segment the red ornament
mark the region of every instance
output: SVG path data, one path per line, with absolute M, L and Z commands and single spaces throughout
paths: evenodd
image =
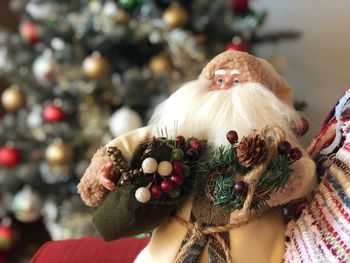
M 174 186 L 179 187 L 182 185 L 183 185 L 184 180 L 183 176 L 179 175 L 172 175 L 170 178 L 170 180 L 173 184 Z
M 229 43 L 225 46 L 225 50 L 230 51 L 234 51 L 249 52 L 249 48 L 245 43 L 241 41 L 240 43 L 233 43 L 235 42 Z
M 38 32 L 37 27 L 34 23 L 30 22 L 25 22 L 20 25 L 20 34 L 25 41 L 31 44 L 34 44 L 38 42 L 39 40 Z
M 174 161 L 172 162 L 173 168 L 173 173 L 177 175 L 181 175 L 182 171 L 182 164 L 178 161 Z
M 8 168 L 13 168 L 17 166 L 21 160 L 21 152 L 16 148 L 14 147 L 4 146 L 0 148 L 0 166 L 2 166 Z
M 201 141 L 195 138 L 192 138 L 189 144 L 190 148 L 191 148 L 195 150 L 199 153 L 201 153 L 203 149 L 203 147 Z
M 163 189 L 162 191 L 161 186 L 157 185 L 153 185 L 150 187 L 151 197 L 155 199 L 156 199 L 160 198 L 163 194 Z
M 60 108 L 52 104 L 50 104 L 46 106 L 43 112 L 43 117 L 46 122 L 53 123 L 63 121 L 66 117 L 66 115 L 64 111 Z
M 14 239 L 14 232 L 12 228 L 4 225 L 2 224 L 0 224 L 0 251 L 4 251 L 9 250 L 13 247 Z
M 161 190 L 166 193 L 170 192 L 173 188 L 173 183 L 169 180 L 168 179 L 164 180 L 161 184 Z
M 244 15 L 248 13 L 249 9 L 248 0 L 231 0 L 231 5 L 235 13 L 242 14 Z
M 175 141 L 177 146 L 183 146 L 183 145 L 185 141 L 185 140 L 184 136 L 179 135 L 179 136 L 176 137 Z
M 226 137 L 230 144 L 232 144 L 237 143 L 238 139 L 238 135 L 236 131 L 232 130 L 231 130 L 227 133 Z

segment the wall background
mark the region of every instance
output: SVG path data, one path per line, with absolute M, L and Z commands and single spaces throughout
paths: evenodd
M 300 100 L 304 100 L 308 103 L 308 107 L 305 112 L 306 117 L 310 120 L 311 131 L 303 138 L 303 144 L 308 145 L 311 139 L 318 131 L 322 122 L 329 110 L 350 85 L 350 18 L 349 14 L 350 6 L 350 1 L 346 0 L 331 1 L 321 0 L 296 0 L 292 1 L 288 0 L 253 0 L 251 6 L 268 11 L 268 18 L 264 27 L 267 29 L 278 29 L 287 28 L 300 30 L 302 34 L 301 39 L 294 41 L 288 41 L 272 46 L 264 46 L 257 49 L 257 54 L 263 57 L 268 57 L 276 53 L 282 54 L 285 58 L 287 65 L 285 77 L 294 89 L 294 98 Z

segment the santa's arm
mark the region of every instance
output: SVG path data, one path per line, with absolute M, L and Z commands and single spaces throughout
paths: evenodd
M 108 192 L 108 191 L 101 183 L 99 179 L 99 174 L 103 166 L 107 163 L 111 161 L 107 154 L 107 148 L 112 146 L 116 147 L 120 149 L 123 155 L 126 160 L 130 160 L 137 146 L 148 138 L 152 136 L 152 128 L 148 126 L 132 131 L 121 136 L 116 138 L 103 147 L 102 147 L 95 153 L 89 166 L 85 172 L 78 186 L 78 192 L 85 203 L 89 206 L 94 207 L 98 207 L 103 201 Z

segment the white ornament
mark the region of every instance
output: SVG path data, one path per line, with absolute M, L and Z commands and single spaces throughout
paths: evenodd
M 148 174 L 152 174 L 156 172 L 158 168 L 158 164 L 156 160 L 154 158 L 148 157 L 142 163 L 142 167 L 143 173 Z
M 42 125 L 43 120 L 42 119 L 42 110 L 41 106 L 37 105 L 35 105 L 28 115 L 27 120 L 27 125 L 32 128 L 38 127 L 41 125 Z
M 32 17 L 36 19 L 37 20 L 45 20 L 49 18 L 51 14 L 51 16 L 56 14 L 59 8 L 59 7 L 57 4 L 53 3 L 35 3 L 33 0 L 26 5 L 26 10 L 30 15 Z
M 162 176 L 169 176 L 172 172 L 173 168 L 172 164 L 168 161 L 163 161 L 159 163 L 158 168 L 158 174 Z
M 111 117 L 109 121 L 109 126 L 110 130 L 113 135 L 113 136 L 117 137 L 132 130 L 142 127 L 143 123 L 141 118 L 137 112 L 127 107 L 123 107 L 115 112 Z
M 24 189 L 17 193 L 14 198 L 13 201 L 12 205 L 12 209 L 16 218 L 20 221 L 26 223 L 28 223 L 36 221 L 41 215 L 41 211 L 42 203 L 38 194 L 29 187 L 24 187 Z
M 53 82 L 55 73 L 56 63 L 52 56 L 52 55 L 51 51 L 45 51 L 44 54 L 36 58 L 33 64 L 33 73 L 37 81 L 44 86 L 48 86 Z
M 141 187 L 136 190 L 135 195 L 136 200 L 142 203 L 147 203 L 151 198 L 151 194 L 150 190 L 146 187 Z

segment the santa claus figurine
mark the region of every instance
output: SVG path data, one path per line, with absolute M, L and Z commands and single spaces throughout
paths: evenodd
M 114 235 L 107 235 L 107 240 L 130 235 L 147 230 L 153 230 L 149 244 L 139 255 L 135 262 L 187 262 L 282 262 L 285 249 L 285 225 L 282 206 L 293 200 L 307 196 L 316 185 L 315 164 L 301 148 L 294 132 L 301 129 L 303 122 L 299 115 L 292 106 L 291 89 L 284 79 L 276 73 L 270 64 L 245 52 L 227 51 L 213 58 L 207 65 L 196 80 L 186 83 L 156 108 L 148 126 L 131 132 L 117 138 L 96 152 L 78 187 L 80 195 L 87 205 L 99 208 L 95 211 L 102 219 L 96 220 L 98 229 L 108 229 L 113 232 L 117 224 L 127 225 L 124 231 Z M 133 177 L 128 180 L 122 176 L 116 176 L 116 170 L 123 174 L 125 162 L 138 163 L 130 173 L 136 177 L 147 178 L 147 170 L 155 178 L 178 185 L 187 180 L 185 176 L 175 178 L 179 166 L 177 159 L 181 160 L 182 156 L 171 156 L 169 161 L 173 166 L 169 168 L 162 158 L 155 163 L 147 157 L 147 151 L 164 137 L 175 137 L 181 134 L 179 141 L 173 140 L 175 147 L 181 142 L 192 147 L 185 157 L 192 161 L 192 152 L 202 152 L 201 142 L 207 146 L 206 156 L 200 160 L 206 160 L 225 147 L 235 153 L 230 157 L 231 167 L 222 167 L 209 175 L 203 182 L 190 184 L 192 189 L 182 189 L 191 192 L 172 207 L 160 211 L 162 203 L 157 206 L 148 205 L 139 218 L 131 218 L 135 198 L 146 203 L 151 199 L 157 199 L 163 192 L 167 192 L 167 185 L 159 187 L 152 181 L 141 187 L 133 185 Z M 281 161 L 278 165 L 287 164 L 288 181 L 276 190 L 270 192 L 261 210 L 257 200 L 266 193 L 256 194 L 259 187 L 269 180 L 268 176 L 274 176 L 273 164 L 277 164 L 277 159 Z M 230 210 L 219 207 L 220 202 L 216 199 L 220 187 L 217 178 L 234 178 L 233 187 L 228 190 L 231 197 Z M 210 184 L 213 180 L 217 183 L 211 188 L 213 195 L 210 194 Z M 114 210 L 118 210 L 112 217 L 107 214 Z M 152 220 L 156 213 L 161 220 Z M 168 147 L 172 147 L 172 143 L 162 142 Z M 143 142 L 148 142 L 146 147 L 141 148 Z M 247 152 L 255 156 L 244 157 Z M 190 138 L 184 143 L 180 138 Z M 196 143 L 191 142 L 191 138 L 196 138 Z M 237 208 L 240 199 L 243 203 Z M 140 144 L 142 154 L 134 154 L 140 151 Z M 167 131 L 160 134 L 160 130 Z

